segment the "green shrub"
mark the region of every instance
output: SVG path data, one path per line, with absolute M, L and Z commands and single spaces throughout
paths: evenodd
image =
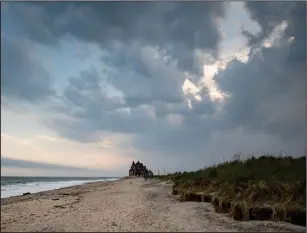
M 160 179 L 172 180 L 174 183 L 174 187 L 184 190 L 188 190 L 217 192 L 220 196 L 236 201 L 248 201 L 250 204 L 260 202 L 274 204 L 280 204 L 289 208 L 296 207 L 305 208 L 306 204 L 306 157 L 301 157 L 297 158 L 267 155 L 263 155 L 258 158 L 253 156 L 245 160 L 239 159 L 243 156 L 236 154 L 233 161 L 229 161 L 196 171 L 188 172 L 184 172 L 180 174 L 169 174 L 165 176 L 159 176 Z

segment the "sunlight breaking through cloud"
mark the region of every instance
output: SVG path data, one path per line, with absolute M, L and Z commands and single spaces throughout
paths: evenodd
M 274 45 L 278 45 L 280 41 L 283 37 L 284 33 L 288 26 L 288 25 L 287 21 L 284 21 L 277 25 L 269 36 L 263 41 L 262 46 L 266 47 L 267 48 L 273 47 Z

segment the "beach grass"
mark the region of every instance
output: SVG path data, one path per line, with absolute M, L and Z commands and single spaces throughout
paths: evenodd
M 306 220 L 306 157 L 295 158 L 288 156 L 281 156 L 265 155 L 258 157 L 251 157 L 244 159 L 239 155 L 235 155 L 233 160 L 222 163 L 195 171 L 178 174 L 170 174 L 162 176 L 158 176 L 159 179 L 169 180 L 173 180 L 173 193 L 178 194 L 195 193 L 200 192 L 213 195 L 212 201 L 217 211 L 230 213 L 233 217 L 239 220 L 251 219 L 253 215 L 250 210 L 256 211 L 257 208 L 262 208 L 263 215 L 269 215 L 271 219 L 285 221 L 289 218 L 289 212 L 298 215 L 304 211 Z

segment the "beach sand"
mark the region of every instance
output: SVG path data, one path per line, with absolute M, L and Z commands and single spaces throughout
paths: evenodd
M 6 198 L 1 199 L 1 231 L 50 231 L 134 231 L 149 231 L 153 232 L 164 231 L 285 231 L 305 232 L 307 228 L 284 223 L 277 223 L 265 221 L 257 221 L 241 222 L 235 221 L 223 214 L 215 213 L 211 203 L 182 202 L 178 202 L 176 198 L 171 195 L 171 185 L 157 180 L 131 179 L 121 179 L 121 180 L 110 182 L 97 182 L 66 188 L 38 193 L 25 196 Z

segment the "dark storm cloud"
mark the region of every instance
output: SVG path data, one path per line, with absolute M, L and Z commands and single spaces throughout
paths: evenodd
M 307 28 L 306 23 L 307 19 L 306 18 L 306 7 L 307 2 L 296 2 L 295 8 L 291 11 L 291 15 L 287 21 L 289 26 L 288 27 L 285 32 L 285 36 L 288 37 L 294 37 L 295 43 L 291 44 L 291 48 L 289 50 L 288 56 L 286 57 L 288 64 L 301 63 L 306 65 L 306 32 Z
M 66 98 L 82 109 L 81 113 L 68 112 L 68 116 L 81 121 L 78 127 L 71 125 L 65 127 L 66 121 L 55 123 L 61 131 L 68 129 L 81 130 L 77 132 L 70 132 L 69 137 L 80 137 L 76 135 L 91 135 L 91 131 L 102 130 L 133 133 L 137 135 L 133 144 L 138 148 L 146 150 L 163 150 L 168 151 L 170 157 L 174 153 L 178 156 L 185 156 L 190 153 L 196 155 L 207 149 L 213 147 L 209 145 L 213 132 L 223 132 L 230 133 L 240 127 L 249 132 L 266 132 L 268 138 L 276 136 L 284 140 L 301 142 L 304 135 L 304 114 L 302 110 L 304 103 L 304 84 L 305 80 L 304 57 L 296 56 L 295 48 L 300 41 L 305 39 L 301 33 L 295 33 L 296 38 L 294 42 L 288 44 L 287 37 L 281 40 L 281 45 L 270 48 L 261 48 L 262 57 L 250 54 L 250 59 L 246 64 L 234 59 L 225 70 L 217 75 L 216 79 L 220 88 L 230 95 L 221 113 L 217 114 L 213 103 L 209 99 L 206 88 L 201 93 L 202 101 L 191 100 L 193 108 L 189 109 L 182 93 L 181 86 L 185 78 L 176 66 L 172 66 L 172 60 L 165 62 L 160 58 L 156 60 L 153 50 L 145 48 L 136 43 L 127 48 L 119 43 L 112 52 L 103 58 L 104 63 L 114 68 L 106 80 L 124 94 L 124 103 L 118 105 L 110 111 L 105 104 L 104 96 L 100 101 L 95 102 L 94 90 L 88 92 L 90 102 L 80 105 L 80 89 L 73 94 L 69 92 L 74 84 L 70 85 L 65 92 Z M 286 33 L 300 31 L 297 25 L 294 21 L 299 19 L 290 16 L 294 13 L 288 10 L 283 17 L 271 19 L 271 25 L 276 26 L 286 19 L 289 23 Z M 171 125 L 167 119 L 172 114 L 177 114 L 183 124 Z M 267 29 L 263 27 L 264 39 L 273 31 L 274 27 Z M 156 119 L 151 119 L 145 112 L 151 109 Z M 295 62 L 288 59 L 289 55 L 299 58 Z M 125 108 L 130 108 L 130 113 L 121 110 Z M 280 108 L 281 103 L 287 103 L 286 107 Z M 304 24 L 300 23 L 300 28 L 304 32 Z M 146 105 L 148 109 L 140 109 L 141 105 Z M 292 11 L 299 10 L 293 6 Z M 79 86 L 87 86 L 85 83 Z
M 105 131 L 129 133 L 133 135 L 132 146 L 148 152 L 157 152 L 156 157 L 166 156 L 180 158 L 195 157 L 207 152 L 208 161 L 213 162 L 215 156 L 242 150 L 258 152 L 272 144 L 272 148 L 288 147 L 292 151 L 299 152 L 304 138 L 303 126 L 305 117 L 303 113 L 306 75 L 305 65 L 307 57 L 303 54 L 306 38 L 306 25 L 303 21 L 305 11 L 300 3 L 285 3 L 277 6 L 272 2 L 247 3 L 247 7 L 252 13 L 252 18 L 257 21 L 262 28 L 262 33 L 252 38 L 248 31 L 243 32 L 250 39 L 249 46 L 256 47 L 271 33 L 275 26 L 286 20 L 289 25 L 279 46 L 261 49 L 262 57 L 250 54 L 250 60 L 246 63 L 235 60 L 231 61 L 227 68 L 215 77 L 218 86 L 230 96 L 226 101 L 221 111 L 217 111 L 216 104 L 209 99 L 207 88 L 203 88 L 200 94 L 202 100 L 198 101 L 189 96 L 193 109 L 188 108 L 187 100 L 182 91 L 182 85 L 186 77 L 183 71 L 189 71 L 198 74 L 202 68 L 194 58 L 195 49 L 208 50 L 216 55 L 220 39 L 214 18 L 223 15 L 222 3 L 200 2 L 188 3 L 154 2 L 126 3 L 119 2 L 89 3 L 33 3 L 11 4 L 21 28 L 28 37 L 37 42 L 50 45 L 56 45 L 67 33 L 86 42 L 96 42 L 104 52 L 102 59 L 103 71 L 93 70 L 81 72 L 77 77 L 72 77 L 61 96 L 61 106 L 52 109 L 64 116 L 48 119 L 47 125 L 65 137 L 83 142 L 100 140 L 96 132 Z M 106 84 L 110 84 L 121 93 L 122 97 L 111 97 Z M 292 43 L 287 42 L 289 36 L 296 37 Z M 27 17 L 27 9 L 31 9 L 31 16 Z
M 250 59 L 246 64 L 236 60 L 232 61 L 226 70 L 217 76 L 217 81 L 222 89 L 230 94 L 230 97 L 226 104 L 224 111 L 223 125 L 226 127 L 233 127 L 239 125 L 255 129 L 263 129 L 269 133 L 275 134 L 286 140 L 297 140 L 302 141 L 305 135 L 305 117 L 306 89 L 306 54 L 306 3 L 302 2 L 271 2 L 266 4 L 259 2 L 249 2 L 245 4 L 252 13 L 252 18 L 256 20 L 262 27 L 262 36 L 259 37 L 258 44 L 273 31 L 274 27 L 285 21 L 287 22 L 287 27 L 279 45 L 269 48 L 262 48 L 257 55 L 250 55 Z M 287 40 L 294 36 L 294 40 L 290 43 Z
M 128 46 L 136 41 L 142 44 L 161 47 L 175 59 L 178 59 L 179 66 L 184 70 L 199 72 L 199 67 L 194 57 L 194 49 L 208 50 L 215 54 L 217 46 L 220 40 L 220 36 L 215 23 L 215 18 L 223 16 L 224 11 L 222 3 L 202 2 L 187 3 L 163 2 L 156 3 L 152 2 L 97 2 L 85 3 L 72 4 L 64 3 L 35 3 L 10 4 L 10 9 L 24 30 L 25 34 L 32 39 L 45 44 L 56 44 L 60 38 L 68 34 L 85 41 L 97 42 L 101 45 L 103 49 L 112 50 L 114 42 L 118 41 Z
M 251 1 L 245 3 L 245 7 L 249 10 L 251 17 L 251 19 L 256 21 L 261 27 L 262 31 L 261 32 L 258 36 L 262 39 L 268 36 L 274 28 L 284 20 L 289 19 L 291 13 L 295 7 L 303 7 L 304 3 L 302 2 L 286 2 L 280 1 L 281 2 L 275 1 L 267 2 L 264 4 L 261 2 L 251 2 Z
M 280 45 L 269 48 L 262 48 L 257 55 L 250 54 L 250 59 L 246 64 L 237 60 L 233 60 L 224 71 L 220 72 L 215 78 L 220 88 L 230 95 L 224 106 L 222 112 L 213 118 L 208 113 L 204 115 L 199 114 L 187 116 L 183 122 L 183 127 L 171 132 L 166 132 L 153 136 L 148 140 L 140 138 L 140 147 L 149 146 L 153 148 L 158 145 L 165 146 L 177 151 L 192 149 L 193 153 L 197 151 L 210 151 L 212 147 L 208 144 L 212 139 L 212 133 L 224 131 L 226 136 L 232 134 L 236 137 L 243 137 L 234 132 L 240 127 L 247 135 L 252 132 L 271 138 L 272 148 L 284 147 L 272 139 L 276 137 L 297 153 L 301 153 L 304 148 L 306 116 L 305 112 L 306 100 L 306 58 L 305 54 L 306 32 L 306 10 L 305 3 L 291 4 L 287 10 L 281 3 L 274 9 L 275 3 L 252 2 L 249 6 L 253 13 L 253 18 L 262 26 L 263 32 L 251 46 L 259 46 L 262 40 L 272 33 L 274 27 L 286 20 L 288 26 Z M 259 137 L 255 136 L 258 141 L 250 142 L 256 145 L 261 145 Z M 295 40 L 289 43 L 288 39 L 293 36 Z M 239 150 L 245 148 L 236 146 Z M 260 151 L 255 146 L 254 151 Z M 264 149 L 266 144 L 262 142 Z M 219 151 L 216 147 L 213 151 Z M 203 110 L 209 108 L 199 108 Z
M 7 38 L 5 36 L 1 36 L 1 87 L 2 95 L 15 98 L 24 99 L 30 101 L 36 101 L 44 99 L 55 93 L 51 88 L 51 80 L 47 72 L 38 62 L 33 60 L 31 56 L 31 48 L 29 48 L 27 44 L 22 41 L 18 41 Z
M 306 2 L 303 1 L 299 2 L 276 2 L 272 1 L 264 4 L 261 2 L 245 2 L 246 7 L 249 11 L 251 13 L 252 19 L 256 21 L 262 28 L 262 32 L 258 36 L 253 36 L 247 33 L 251 45 L 257 44 L 266 37 L 270 34 L 274 27 L 286 20 L 288 26 L 285 32 L 285 38 L 294 37 L 295 43 L 292 44 L 288 54 L 285 57 L 288 63 L 304 62 L 306 59 Z
M 142 149 L 145 151 L 157 151 L 162 150 L 162 156 L 167 156 L 179 158 L 183 158 L 187 156 L 192 157 L 197 157 L 201 155 L 206 149 L 206 144 L 209 140 L 212 132 L 212 128 L 210 124 L 214 123 L 214 119 L 205 119 L 201 117 L 197 116 L 192 116 L 185 118 L 183 124 L 176 127 L 170 127 L 171 122 L 166 122 L 163 126 L 165 127 L 160 127 L 154 130 L 149 133 L 145 133 L 135 138 L 134 142 L 137 147 Z
M 289 122 L 279 122 L 274 121 L 271 123 L 276 125 L 275 129 L 269 126 L 265 123 L 272 113 L 280 109 L 286 109 L 285 100 L 288 100 L 287 104 L 296 105 L 294 109 L 299 116 L 300 121 L 297 121 L 297 118 L 291 119 L 287 119 L 298 125 L 294 128 L 299 129 L 293 134 L 302 134 L 303 128 L 297 128 L 297 126 L 303 124 L 303 111 L 300 110 L 304 107 L 304 98 L 305 92 L 304 87 L 306 79 L 306 72 L 304 67 L 289 66 L 284 61 L 283 56 L 280 56 L 280 52 L 272 48 L 263 49 L 263 60 L 258 57 L 253 57 L 246 64 L 238 61 L 233 61 L 230 65 L 228 69 L 218 75 L 217 79 L 222 90 L 227 91 L 230 95 L 223 110 L 225 114 L 222 122 L 225 127 L 232 127 L 240 125 L 244 125 L 247 127 L 264 128 L 271 132 L 277 133 L 282 136 L 290 136 L 289 133 L 282 130 L 289 125 Z M 271 106 L 261 110 L 260 106 L 274 98 L 277 98 Z M 282 101 L 280 97 L 286 95 L 288 96 Z M 292 134 L 291 136 L 296 136 Z

